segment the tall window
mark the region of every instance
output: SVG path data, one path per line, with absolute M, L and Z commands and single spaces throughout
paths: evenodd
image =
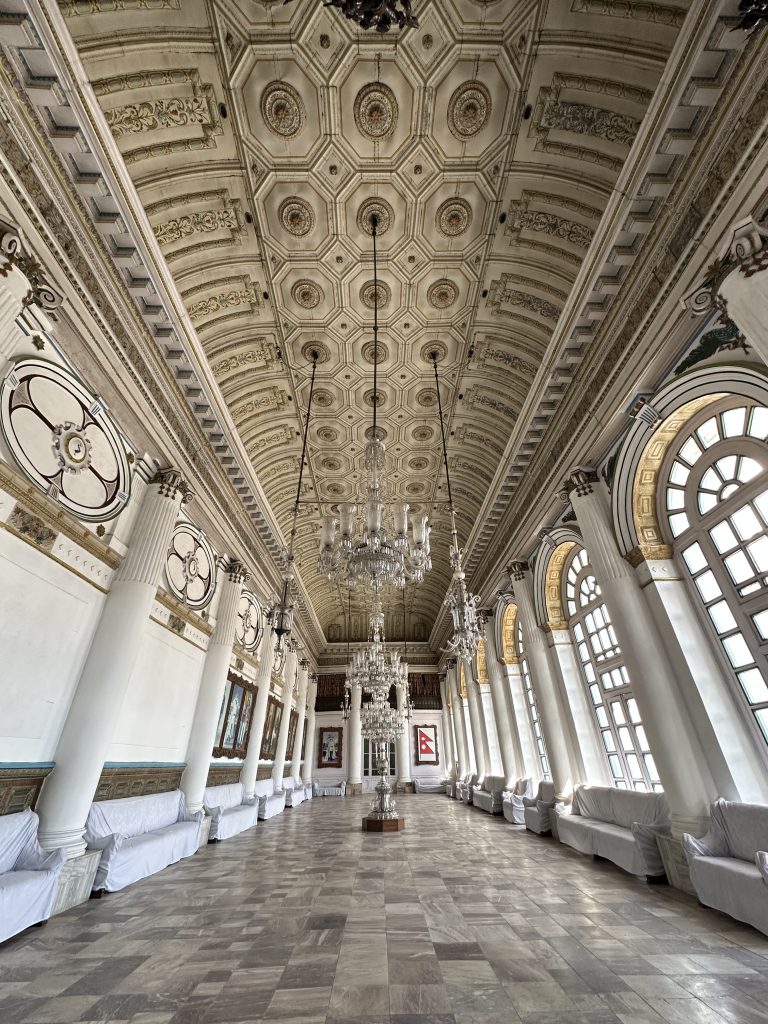
M 521 623 L 518 618 L 517 633 L 517 649 L 520 660 L 521 672 L 525 688 L 529 712 L 540 762 L 543 779 L 550 780 L 551 776 L 534 693 L 531 680 L 527 658 L 525 654 Z
M 640 790 L 661 790 L 660 781 L 632 691 L 630 681 L 610 618 L 585 550 L 576 546 L 565 566 L 564 581 L 564 595 L 569 624 L 577 649 L 582 671 L 588 690 L 615 786 Z
M 363 739 L 363 777 L 370 777 L 378 775 L 370 739 Z M 389 769 L 388 774 L 393 777 L 396 773 L 395 746 L 395 742 L 389 742 Z
M 687 570 L 740 697 L 764 740 L 768 741 L 768 515 L 768 451 L 768 408 L 752 403 L 731 401 L 712 412 L 712 407 L 691 421 L 668 461 L 660 501 L 673 540 L 673 549 Z

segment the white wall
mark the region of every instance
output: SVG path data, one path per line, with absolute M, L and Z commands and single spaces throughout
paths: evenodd
M 145 629 L 137 662 L 122 706 L 116 731 L 107 754 L 107 762 L 142 762 L 178 763 L 185 761 L 187 744 L 196 702 L 204 656 L 204 652 L 151 619 Z
M 104 594 L 57 562 L 5 530 L 0 530 L 0 743 L 0 762 L 36 762 L 53 760 L 56 745 L 105 599 Z
M 411 779 L 442 779 L 447 769 L 445 745 L 442 733 L 442 712 L 431 710 L 427 711 L 416 709 L 412 713 L 409 725 L 411 760 Z M 416 765 L 415 758 L 414 725 L 433 725 L 437 727 L 439 765 Z
M 315 718 L 315 749 L 313 771 L 313 781 L 317 781 L 322 785 L 332 785 L 347 778 L 349 741 L 349 723 L 344 721 L 340 710 L 330 712 L 317 712 Z M 328 727 L 339 727 L 343 729 L 342 738 L 342 769 L 317 769 L 317 764 L 320 748 L 319 729 Z

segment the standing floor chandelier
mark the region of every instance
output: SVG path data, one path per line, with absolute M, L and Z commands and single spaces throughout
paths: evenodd
M 358 506 L 353 503 L 340 503 L 337 515 L 323 516 L 320 539 L 319 569 L 331 582 L 343 582 L 350 587 L 363 586 L 377 596 L 386 585 L 402 589 L 407 583 L 420 584 L 431 567 L 428 517 L 423 515 L 414 519 L 409 533 L 409 504 L 397 504 L 392 511 L 393 531 L 391 538 L 384 525 L 386 480 L 385 475 L 385 448 L 377 427 L 379 342 L 378 337 L 378 312 L 379 294 L 377 256 L 377 239 L 378 217 L 372 213 L 370 223 L 373 242 L 373 386 L 371 439 L 365 447 L 366 494 L 363 522 L 358 529 Z
M 443 460 L 445 469 L 451 525 L 451 537 L 450 560 L 453 571 L 452 579 L 444 603 L 450 609 L 453 627 L 453 634 L 448 643 L 447 653 L 470 659 L 475 655 L 482 632 L 481 623 L 477 608 L 479 597 L 469 593 L 462 564 L 463 553 L 458 544 L 458 539 L 455 512 L 453 503 L 444 424 L 438 374 L 438 354 L 434 351 L 429 354 L 433 365 L 440 423 Z

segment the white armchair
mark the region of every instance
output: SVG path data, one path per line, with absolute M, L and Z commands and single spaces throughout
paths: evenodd
M 0 816 L 0 943 L 33 925 L 44 922 L 50 917 L 58 889 L 59 875 L 65 860 L 65 852 L 60 849 L 46 854 L 39 846 L 37 836 L 39 818 L 32 810 Z
M 553 811 L 555 806 L 555 785 L 551 782 L 541 781 L 539 785 L 537 795 L 532 798 L 523 798 L 524 812 L 524 823 L 527 829 L 541 835 L 550 834 L 552 829 L 550 815 Z
M 249 799 L 244 796 L 244 785 L 240 782 L 209 787 L 204 790 L 203 802 L 205 811 L 212 819 L 209 842 L 220 841 L 253 827 L 258 823 L 258 800 L 254 797 Z
M 534 791 L 531 777 L 518 779 L 511 790 L 505 790 L 503 797 L 502 811 L 506 820 L 511 823 L 521 825 L 525 824 L 525 799 L 532 800 Z
M 473 789 L 473 804 L 486 812 L 499 815 L 502 811 L 502 804 L 505 781 L 504 776 L 486 775 L 483 779 L 482 784 L 475 785 Z

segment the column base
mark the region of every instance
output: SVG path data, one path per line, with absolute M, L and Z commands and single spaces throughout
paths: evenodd
M 414 786 L 412 780 L 398 780 L 396 787 L 396 793 L 414 793 Z
M 42 848 L 46 851 L 52 851 L 58 849 L 64 849 L 68 861 L 84 856 L 86 849 L 86 843 L 83 837 L 85 826 L 74 829 L 51 831 L 40 829 L 38 833 L 38 840 Z
M 210 832 L 212 825 L 212 817 L 205 815 L 200 823 L 200 830 L 198 844 L 198 849 L 202 848 L 208 843 Z
M 353 796 L 362 795 L 363 790 L 362 786 L 362 782 L 347 782 L 346 790 L 347 794 Z
M 90 896 L 101 857 L 101 850 L 92 850 L 66 861 L 63 866 L 60 874 L 56 899 L 52 911 L 52 917 L 87 901 Z
M 683 833 L 688 833 L 696 837 L 701 837 L 708 831 L 710 823 L 709 816 L 685 816 L 673 813 L 671 816 L 671 826 L 672 836 L 678 840 L 682 837 Z
M 668 882 L 672 886 L 695 896 L 696 894 L 690 878 L 689 869 L 680 840 L 672 836 L 658 835 L 657 840 Z

